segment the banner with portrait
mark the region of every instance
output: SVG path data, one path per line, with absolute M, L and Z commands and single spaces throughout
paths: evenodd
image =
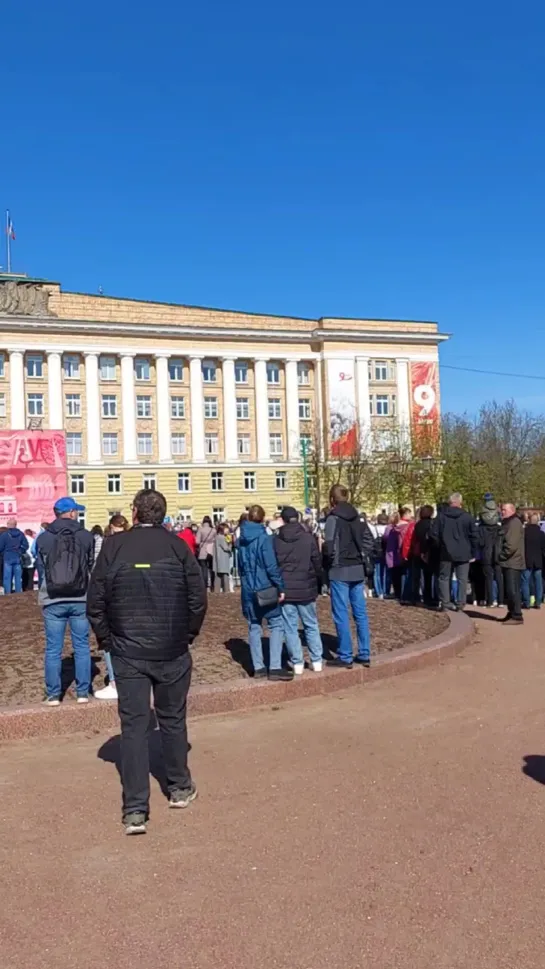
M 20 530 L 30 529 L 36 533 L 43 521 L 51 522 L 54 518 L 53 507 L 57 499 L 67 494 L 66 448 L 64 432 L 58 431 L 13 430 L 0 432 L 0 526 L 5 526 L 10 518 L 16 518 Z

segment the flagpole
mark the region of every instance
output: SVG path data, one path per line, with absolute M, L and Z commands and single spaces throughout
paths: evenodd
M 6 210 L 6 241 L 7 263 L 7 270 L 8 274 L 11 273 L 11 242 L 10 223 L 9 210 Z

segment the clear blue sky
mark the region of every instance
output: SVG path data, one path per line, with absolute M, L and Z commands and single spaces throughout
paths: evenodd
M 63 288 L 136 297 L 314 317 L 324 315 L 437 320 L 454 338 L 442 352 L 442 363 L 545 375 L 545 349 L 541 345 L 545 290 L 545 7 L 543 1 L 458 3 L 295 0 L 144 4 L 137 1 L 45 4 L 30 0 L 23 5 L 7 4 L 2 13 L 2 150 L 0 154 L 0 207 L 10 206 L 15 226 L 14 268 L 61 281 Z M 470 410 L 487 398 L 513 396 L 533 409 L 545 411 L 545 382 L 482 377 L 443 369 L 443 407 Z

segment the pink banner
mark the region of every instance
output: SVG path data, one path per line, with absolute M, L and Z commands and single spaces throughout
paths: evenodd
M 59 431 L 20 431 L 0 431 L 0 526 L 5 526 L 9 518 L 16 517 L 19 529 L 38 531 L 41 523 L 54 520 L 53 507 L 57 499 L 67 494 L 66 449 L 64 433 Z

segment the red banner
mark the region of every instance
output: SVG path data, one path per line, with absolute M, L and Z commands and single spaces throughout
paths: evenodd
M 437 362 L 424 361 L 411 363 L 410 368 L 411 392 L 411 407 L 413 431 L 416 440 L 420 439 L 423 444 L 426 438 L 431 441 L 436 439 L 439 429 L 439 397 L 438 366 Z
M 66 454 L 65 435 L 59 431 L 0 431 L 0 526 L 5 526 L 8 519 L 12 517 L 17 518 L 18 528 L 38 531 L 41 522 L 54 520 L 53 507 L 57 499 L 67 494 Z

